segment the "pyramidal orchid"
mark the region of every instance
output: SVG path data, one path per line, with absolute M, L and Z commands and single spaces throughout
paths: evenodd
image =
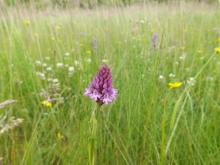
M 117 91 L 117 90 L 112 87 L 112 76 L 110 68 L 106 65 L 101 66 L 101 67 L 91 83 L 88 88 L 85 89 L 85 93 L 84 94 L 92 99 L 98 103 L 99 105 L 108 104 L 112 102 L 116 99 Z

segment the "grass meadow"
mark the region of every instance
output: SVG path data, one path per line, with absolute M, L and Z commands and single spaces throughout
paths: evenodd
M 16 100 L 13 104 L 0 109 L 0 164 L 7 165 L 21 164 L 32 165 L 62 164 L 77 165 L 95 164 L 124 165 L 165 165 L 169 164 L 188 165 L 220 165 L 220 52 L 216 48 L 220 47 L 220 6 L 203 4 L 183 3 L 182 4 L 133 6 L 124 8 L 100 8 L 91 10 L 69 9 L 64 10 L 52 9 L 40 11 L 34 9 L 16 8 L 9 8 L 0 13 L 0 102 L 10 99 Z M 97 107 L 96 102 L 85 96 L 84 92 L 102 64 L 106 64 L 112 69 L 113 87 L 119 90 L 116 100 L 111 104 L 103 105 L 94 118 L 93 113 Z M 152 38 L 155 34 L 158 37 L 154 48 Z M 178 87 L 169 87 L 170 83 L 181 83 Z

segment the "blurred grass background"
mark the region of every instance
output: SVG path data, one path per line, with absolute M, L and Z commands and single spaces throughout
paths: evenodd
M 220 16 L 219 6 L 205 3 L 187 3 L 183 2 L 179 4 L 151 4 L 140 6 L 129 6 L 125 8 L 98 8 L 93 10 L 71 9 L 65 9 L 57 8 L 40 11 L 33 7 L 25 7 L 17 6 L 4 8 L 1 12 L 0 19 L 0 76 L 0 100 L 11 98 L 18 100 L 16 105 L 1 111 L 9 116 L 17 116 L 25 120 L 19 127 L 0 136 L 0 157 L 3 157 L 2 164 L 89 164 L 90 122 L 91 111 L 96 104 L 82 95 L 84 91 L 101 64 L 106 63 L 111 66 L 113 74 L 113 84 L 119 91 L 118 97 L 115 103 L 103 107 L 105 118 L 103 128 L 105 133 L 97 135 L 99 153 L 97 155 L 97 164 L 190 164 L 220 164 L 220 122 L 219 118 L 220 108 L 219 102 L 220 98 L 220 55 L 215 53 L 214 48 L 219 46 L 220 28 L 219 20 Z M 55 92 L 64 98 L 63 102 L 53 104 L 51 108 L 44 107 L 41 102 L 45 99 L 41 94 L 43 89 L 49 93 L 50 78 L 59 80 L 59 89 Z M 173 90 L 168 88 L 167 83 L 176 81 L 183 81 L 183 87 Z M 158 33 L 158 49 L 154 49 L 151 42 L 153 33 Z M 187 83 L 190 78 L 195 78 L 195 85 Z M 68 69 L 74 67 L 74 74 L 70 77 Z M 46 79 L 42 79 L 36 73 L 45 73 Z M 58 68 L 56 63 L 64 63 L 64 68 Z M 124 1 L 112 1 L 112 4 L 116 3 L 120 4 Z M 85 0 L 85 4 L 90 2 Z
M 127 6 L 137 4 L 157 3 L 179 3 L 183 2 L 202 3 L 212 3 L 216 4 L 219 3 L 219 0 L 172 0 L 1 0 L 0 2 L 0 6 L 4 7 L 11 6 L 30 6 L 35 7 L 39 9 L 44 9 L 48 7 L 59 8 L 88 8 L 90 9 L 102 6 Z

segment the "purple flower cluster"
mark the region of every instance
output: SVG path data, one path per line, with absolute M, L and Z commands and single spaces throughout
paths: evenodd
M 112 76 L 110 68 L 106 65 L 103 65 L 100 69 L 97 74 L 94 78 L 92 82 L 89 86 L 88 89 L 87 87 L 84 94 L 94 100 L 99 104 L 101 105 L 104 104 L 108 104 L 112 102 L 116 99 L 117 91 L 117 90 L 112 87 Z
M 152 37 L 152 41 L 154 49 L 157 49 L 158 43 L 158 34 L 156 33 L 154 33 Z

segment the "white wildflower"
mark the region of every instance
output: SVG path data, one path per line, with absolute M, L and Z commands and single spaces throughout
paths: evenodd
M 66 57 L 70 56 L 70 54 L 71 53 L 67 52 L 64 54 Z
M 59 83 L 59 80 L 55 78 L 55 79 L 52 80 L 53 83 Z
M 45 60 L 49 61 L 51 59 L 49 58 L 51 57 L 47 56 L 46 55 Z
M 170 78 L 174 78 L 175 76 L 175 74 L 171 73 L 169 75 Z
M 73 66 L 70 66 L 68 69 L 68 74 L 71 78 L 72 75 L 73 77 L 74 71 L 75 70 Z
M 47 67 L 47 64 L 45 63 L 42 64 L 43 67 Z
M 7 121 L 6 122 L 6 117 L 0 120 L 0 135 L 16 127 L 22 123 L 23 121 L 24 120 L 20 118 L 16 118 L 12 117 Z
M 74 61 L 75 66 L 81 65 L 79 64 L 81 63 L 77 60 Z
M 70 66 L 68 69 L 69 72 L 74 72 L 74 70 L 75 70 L 73 66 Z
M 215 79 L 211 76 L 207 76 L 207 80 L 209 81 L 213 81 Z
M 85 60 L 89 63 L 91 63 L 92 59 L 91 61 L 91 58 L 87 58 L 89 59 Z
M 16 100 L 12 100 L 10 99 L 5 101 L 1 103 L 0 104 L 0 109 L 5 108 L 7 106 L 16 102 Z
M 187 81 L 187 85 L 188 83 L 189 85 L 194 86 L 195 84 L 195 78 L 194 77 L 190 77 Z
M 56 64 L 57 68 L 61 68 L 65 65 L 62 63 L 58 63 Z
M 159 80 L 163 80 L 164 78 L 164 76 L 163 75 L 159 75 Z
M 44 73 L 40 72 L 36 72 L 36 75 L 40 78 L 44 80 L 46 78 Z
M 37 60 L 36 62 L 35 60 L 36 65 L 41 66 L 42 62 L 41 64 L 41 61 Z
M 46 70 L 48 71 L 52 71 L 52 68 L 51 67 L 47 67 Z
M 48 78 L 47 80 L 48 82 L 52 82 L 54 80 L 52 78 Z
M 145 22 L 142 18 L 140 21 L 141 24 L 144 24 Z
M 108 60 L 107 59 L 103 59 L 102 62 L 104 63 L 108 63 Z
M 184 59 L 185 61 L 186 55 L 186 54 L 184 53 L 178 58 L 183 61 Z

